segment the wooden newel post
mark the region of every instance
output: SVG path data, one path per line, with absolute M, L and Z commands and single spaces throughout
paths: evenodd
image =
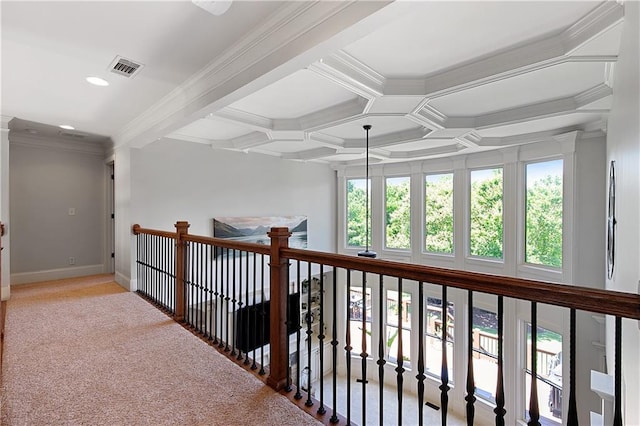
M 280 248 L 288 248 L 288 240 L 291 235 L 287 227 L 275 227 L 267 234 L 271 239 L 270 268 L 270 374 L 267 380 L 267 384 L 276 390 L 286 387 L 287 381 L 288 356 L 287 349 L 287 316 L 288 280 L 287 276 L 288 268 L 288 261 L 280 256 Z
M 183 322 L 185 317 L 185 289 L 186 257 L 187 255 L 186 244 L 183 237 L 188 234 L 189 223 L 185 221 L 179 221 L 175 224 L 177 235 L 176 234 L 175 266 L 176 279 L 175 286 L 175 306 L 174 319 L 179 322 Z

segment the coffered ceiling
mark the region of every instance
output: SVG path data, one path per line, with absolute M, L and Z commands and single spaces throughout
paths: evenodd
M 38 81 L 28 91 L 13 64 L 32 60 L 40 68 L 53 66 L 46 59 L 32 59 L 52 46 L 56 61 L 74 61 L 86 52 L 89 65 L 125 49 L 124 35 L 118 34 L 93 48 L 72 37 L 68 29 L 51 29 L 53 36 L 37 38 L 35 25 L 14 25 L 5 31 L 6 13 L 3 9 L 3 114 L 52 125 L 78 117 L 81 130 L 110 137 L 116 145 L 127 144 L 139 148 L 162 137 L 211 145 L 215 149 L 255 152 L 291 160 L 327 162 L 335 166 L 362 163 L 364 156 L 364 124 L 370 124 L 371 161 L 390 162 L 417 160 L 534 142 L 576 130 L 605 132 L 625 8 L 616 2 L 573 1 L 563 2 L 354 2 L 235 2 L 224 16 L 214 18 L 189 3 L 144 2 L 147 14 L 160 13 L 165 32 L 146 21 L 128 35 L 132 55 L 147 63 L 135 79 L 97 95 L 86 86 L 68 93 L 56 93 L 55 80 L 63 77 L 56 72 L 51 78 L 55 86 L 44 89 Z M 10 111 L 4 105 L 17 106 L 21 89 L 30 97 L 53 96 L 78 104 L 76 111 L 41 111 L 26 102 Z M 128 2 L 104 4 L 102 13 L 127 14 L 132 7 Z M 71 14 L 93 3 L 64 3 Z M 144 35 L 143 25 L 150 25 L 154 32 Z M 93 34 L 84 22 L 81 34 Z M 12 85 L 6 98 L 4 88 L 8 80 Z M 10 47 L 8 64 L 5 58 L 5 45 Z M 51 110 L 55 101 L 47 100 Z

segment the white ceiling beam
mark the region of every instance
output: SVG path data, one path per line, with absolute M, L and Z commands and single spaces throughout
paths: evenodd
M 595 8 L 573 25 L 563 32 L 564 43 L 567 54 L 571 54 L 575 50 L 582 46 L 599 34 L 621 21 L 624 17 L 624 8 L 619 2 L 605 1 Z
M 325 128 L 334 125 L 342 120 L 360 116 L 363 114 L 367 104 L 367 99 L 360 97 L 334 106 L 303 116 L 298 119 L 300 126 L 308 131 L 314 131 L 321 128 Z
M 385 77 L 352 56 L 343 50 L 341 50 L 333 54 L 325 57 L 309 66 L 308 69 L 336 84 L 354 93 L 367 99 L 372 99 L 383 95 L 385 83 Z

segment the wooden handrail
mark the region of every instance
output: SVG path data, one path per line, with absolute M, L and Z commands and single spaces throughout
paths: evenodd
M 176 239 L 177 237 L 177 232 L 171 232 L 152 229 L 144 228 L 140 227 L 137 223 L 132 226 L 132 231 L 134 235 L 143 234 L 153 235 L 163 237 L 171 238 Z
M 574 285 L 559 284 L 525 279 L 455 270 L 376 259 L 372 259 L 306 250 L 289 248 L 282 250 L 281 255 L 288 258 L 320 264 L 390 276 L 422 282 L 458 288 L 570 308 L 640 320 L 640 295 L 615 291 L 595 289 Z

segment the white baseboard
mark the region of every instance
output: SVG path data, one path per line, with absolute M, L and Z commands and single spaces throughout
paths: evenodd
M 0 292 L 0 300 L 3 301 L 8 300 L 10 297 L 10 285 L 6 286 L 2 286 Z
M 133 280 L 119 272 L 115 271 L 115 281 L 124 288 L 130 291 L 136 291 L 136 284 L 135 280 Z
M 82 266 L 41 271 L 11 274 L 10 283 L 14 285 L 62 279 L 91 275 L 95 275 L 104 273 L 104 267 L 103 263 L 98 265 L 94 265 Z

